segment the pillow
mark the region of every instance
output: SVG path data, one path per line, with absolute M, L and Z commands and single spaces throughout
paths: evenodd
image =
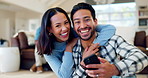
M 128 27 L 116 27 L 116 34 L 122 36 L 128 43 L 133 44 L 134 42 L 135 33 L 137 28 L 136 26 L 132 26 Z

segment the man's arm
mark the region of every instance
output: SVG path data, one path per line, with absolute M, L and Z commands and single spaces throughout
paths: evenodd
M 107 61 L 103 63 L 99 64 L 94 64 L 88 65 L 85 67 L 90 68 L 98 68 L 98 70 L 94 71 L 96 70 L 88 71 L 89 70 L 85 71 L 90 75 L 88 76 L 96 77 L 96 74 L 99 74 L 99 78 L 100 76 L 105 77 L 112 77 L 114 75 L 123 76 L 121 77 L 128 76 L 129 76 L 141 71 L 142 69 L 148 65 L 148 56 L 142 52 L 136 47 L 132 45 L 127 43 L 122 37 L 118 36 L 114 36 L 109 42 L 107 46 L 105 47 L 108 48 L 103 51 L 106 51 L 108 53 L 106 57 L 105 55 L 105 59 L 107 59 L 112 63 L 110 63 Z M 123 59 L 119 59 L 119 55 L 118 57 L 119 54 L 122 58 Z M 112 49 L 109 49 L 110 48 Z M 106 58 L 107 57 L 109 58 Z M 108 73 L 109 72 L 111 73 Z
M 118 37 L 117 39 L 117 43 L 119 43 L 115 46 L 118 46 L 116 50 L 118 54 L 122 57 L 123 57 L 123 59 L 117 63 L 115 64 L 118 69 L 119 70 L 121 75 L 123 76 L 127 76 L 131 74 L 134 74 L 138 72 L 142 71 L 142 69 L 148 65 L 148 56 L 145 54 L 140 50 L 136 47 L 126 42 L 122 37 Z

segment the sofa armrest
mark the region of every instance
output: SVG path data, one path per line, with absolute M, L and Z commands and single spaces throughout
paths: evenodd
M 146 48 L 148 51 L 148 34 L 146 37 Z

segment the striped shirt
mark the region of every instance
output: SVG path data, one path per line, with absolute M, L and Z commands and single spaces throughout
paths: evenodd
M 145 54 L 140 50 L 136 47 L 128 43 L 120 36 L 114 35 L 106 44 L 105 46 L 101 47 L 101 50 L 99 51 L 100 57 L 104 58 L 105 59 L 110 62 L 110 63 L 115 65 L 118 69 L 120 73 L 120 77 L 124 77 L 125 78 L 136 73 L 141 71 L 142 69 L 148 65 L 148 56 Z M 82 49 L 80 39 L 79 39 L 77 43 L 74 47 L 73 50 L 74 66 L 74 71 L 72 75 L 72 78 L 86 78 L 87 74 L 85 73 L 85 69 L 83 69 L 81 65 L 80 64 L 80 63 L 82 59 L 82 51 L 81 53 Z M 96 39 L 94 40 L 97 40 L 97 36 Z

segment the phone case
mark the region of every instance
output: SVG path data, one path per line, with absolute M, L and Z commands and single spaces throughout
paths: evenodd
M 89 56 L 84 59 L 84 62 L 86 65 L 91 64 L 100 64 L 100 62 L 98 58 L 94 53 L 93 55 Z M 94 70 L 96 68 L 89 68 L 89 70 Z

